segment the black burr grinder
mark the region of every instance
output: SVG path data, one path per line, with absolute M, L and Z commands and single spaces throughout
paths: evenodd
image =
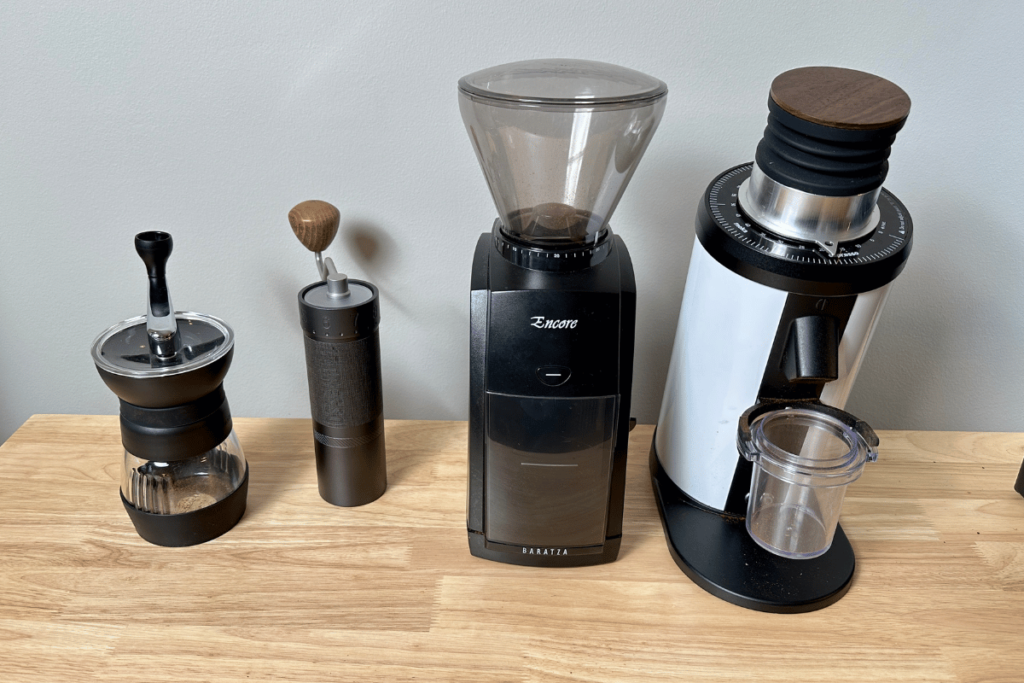
M 1024 462 L 1022 462 L 1021 468 L 1015 483 L 1015 490 L 1024 497 Z
M 372 283 L 348 278 L 337 271 L 331 259 L 321 256 L 336 236 L 340 218 L 338 210 L 329 203 L 313 200 L 299 203 L 289 213 L 289 222 L 300 242 L 315 254 L 321 280 L 305 287 L 298 294 L 300 321 L 303 330 L 319 492 L 322 498 L 333 505 L 351 507 L 367 504 L 380 497 L 387 488 L 379 333 L 379 291 Z
M 245 513 L 249 469 L 232 426 L 230 411 L 222 385 L 233 355 L 234 333 L 224 321 L 209 315 L 173 310 L 164 271 L 173 246 L 171 235 L 161 232 L 144 232 L 135 237 L 135 247 L 146 266 L 149 279 L 148 314 L 123 321 L 105 330 L 92 345 L 92 358 L 102 379 L 120 399 L 120 428 L 124 452 L 120 489 L 122 502 L 141 538 L 160 546 L 190 546 L 210 540 L 230 530 Z

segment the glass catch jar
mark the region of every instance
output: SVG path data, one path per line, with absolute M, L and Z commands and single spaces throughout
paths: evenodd
M 237 437 L 233 430 L 224 441 L 216 447 L 201 454 L 184 459 L 167 462 L 146 459 L 125 451 L 121 482 L 121 492 L 126 502 L 145 513 L 171 515 L 195 512 L 219 502 L 238 489 L 246 473 L 246 463 Z

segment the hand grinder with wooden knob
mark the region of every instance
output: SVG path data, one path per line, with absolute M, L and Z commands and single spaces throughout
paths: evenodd
M 370 503 L 382 495 L 387 487 L 379 335 L 379 291 L 373 284 L 338 273 L 331 259 L 321 256 L 337 234 L 340 216 L 336 207 L 323 201 L 311 200 L 296 205 L 289 213 L 289 221 L 296 236 L 304 246 L 315 254 L 321 280 L 303 288 L 298 295 L 300 322 L 303 330 L 319 492 L 322 498 L 333 505 L 349 507 Z

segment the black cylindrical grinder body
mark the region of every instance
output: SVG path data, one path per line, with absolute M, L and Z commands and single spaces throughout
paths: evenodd
M 383 494 L 387 486 L 379 334 L 379 292 L 374 285 L 358 280 L 348 280 L 350 289 L 365 288 L 372 294 L 368 299 L 346 306 L 343 299 L 336 307 L 310 303 L 309 295 L 319 288 L 326 290 L 327 282 L 318 282 L 305 287 L 298 295 L 301 326 L 303 330 L 319 491 L 324 500 L 334 505 L 352 507 L 372 502 Z

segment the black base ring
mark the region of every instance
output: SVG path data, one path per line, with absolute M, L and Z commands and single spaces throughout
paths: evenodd
M 139 535 L 145 540 L 156 545 L 171 547 L 182 547 L 200 544 L 223 535 L 238 523 L 245 511 L 249 474 L 248 464 L 246 464 L 246 472 L 238 488 L 223 499 L 207 507 L 194 511 L 172 515 L 148 513 L 140 510 L 127 501 L 120 492 L 122 502 Z
M 768 552 L 755 543 L 746 530 L 744 519 L 714 513 L 693 503 L 668 476 L 661 465 L 652 440 L 650 463 L 652 485 L 671 556 L 682 571 L 702 589 L 730 603 L 753 610 L 774 613 L 804 613 L 824 608 L 838 601 L 851 587 L 855 566 L 855 558 L 851 545 L 841 527 L 837 528 L 831 548 L 820 557 L 804 560 L 787 559 Z

